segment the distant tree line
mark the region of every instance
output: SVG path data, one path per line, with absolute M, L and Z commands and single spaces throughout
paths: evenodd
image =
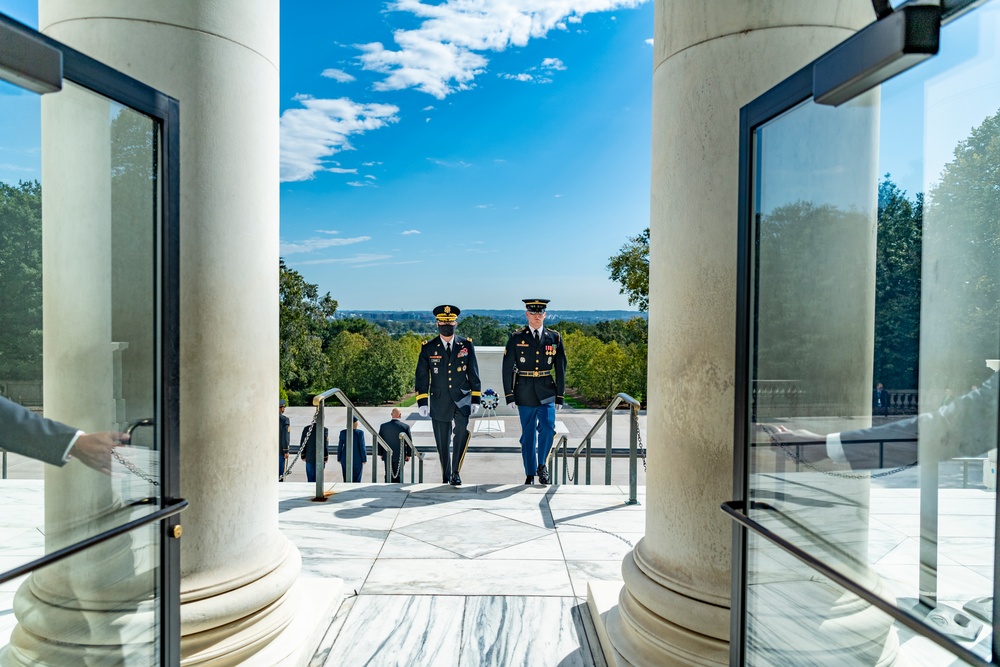
M 313 395 L 334 387 L 342 389 L 352 400 L 364 405 L 398 401 L 412 390 L 414 370 L 422 343 L 437 334 L 433 320 L 404 320 L 409 323 L 421 322 L 422 327 L 398 326 L 403 320 L 394 319 L 336 318 L 337 302 L 328 294 L 320 295 L 318 288 L 280 262 L 280 367 L 281 383 L 291 405 L 308 405 Z M 639 400 L 645 398 L 647 328 L 645 318 L 636 317 L 629 320 L 612 320 L 594 324 L 564 321 L 553 327 L 564 335 L 568 358 L 567 381 L 577 399 L 587 404 L 607 404 L 618 392 L 625 392 Z M 461 317 L 458 323 L 458 334 L 471 338 L 477 346 L 504 346 L 511 332 L 524 326 L 524 322 L 503 324 L 491 317 L 473 314 Z

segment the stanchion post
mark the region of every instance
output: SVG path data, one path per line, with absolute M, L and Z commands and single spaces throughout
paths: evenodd
M 629 498 L 625 505 L 637 505 L 637 465 L 638 421 L 638 406 L 634 405 L 630 405 L 630 429 L 629 462 Z
M 315 500 L 319 501 L 324 499 L 324 466 L 325 446 L 325 399 L 320 399 L 313 433 L 316 445 L 314 449 L 315 489 Z

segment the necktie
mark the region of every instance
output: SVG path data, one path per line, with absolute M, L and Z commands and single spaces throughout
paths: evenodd
M 538 330 L 533 330 L 534 339 L 536 344 L 537 345 L 539 341 L 539 334 Z
M 450 356 L 451 350 L 451 345 L 450 343 L 446 343 L 446 351 Z

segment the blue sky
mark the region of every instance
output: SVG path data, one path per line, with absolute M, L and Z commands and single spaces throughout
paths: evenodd
M 520 308 L 522 297 L 551 298 L 553 309 L 628 309 L 606 269 L 609 256 L 649 224 L 653 3 L 647 0 L 462 0 L 316 3 L 301 0 L 281 2 L 281 126 L 282 130 L 281 253 L 287 264 L 336 298 L 343 309 L 429 309 L 442 302 L 465 308 Z M 13 145 L 37 136 L 37 96 L 8 94 L 4 112 L 9 119 L 16 105 L 29 132 L 0 131 L 0 146 L 18 150 L 27 165 L 31 147 Z M 36 0 L 0 0 L 0 12 L 37 27 Z M 31 178 L 33 165 L 25 166 L 0 154 L 0 179 Z
M 468 308 L 519 308 L 523 297 L 550 297 L 554 309 L 605 309 L 629 307 L 606 271 L 607 260 L 628 238 L 648 227 L 653 4 L 639 0 L 541 0 L 531 3 L 503 0 L 424 3 L 404 0 L 397 2 L 282 3 L 281 68 L 282 144 L 281 253 L 287 263 L 350 309 L 429 309 L 441 302 Z

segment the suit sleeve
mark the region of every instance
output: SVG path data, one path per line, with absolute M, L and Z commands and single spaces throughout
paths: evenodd
M 356 444 L 359 450 L 360 458 L 362 462 L 367 462 L 367 450 L 364 432 L 359 430 L 356 434 L 358 441 Z
M 473 404 L 481 404 L 481 380 L 479 374 L 478 364 L 473 343 L 469 340 L 468 344 L 469 356 L 467 367 L 467 374 L 471 391 L 471 399 Z
M 391 446 L 390 438 L 392 437 L 388 433 L 387 424 L 382 424 L 379 429 L 378 435 L 386 444 Z M 381 448 L 377 439 L 372 443 L 373 451 L 373 456 L 377 450 L 378 457 L 385 459 L 386 457 L 386 452 Z
M 918 442 L 924 443 L 921 454 L 933 461 L 941 461 L 960 456 L 979 456 L 997 446 L 998 390 L 999 378 L 996 372 L 982 387 L 957 398 L 937 411 L 871 428 L 843 432 L 839 435 L 845 454 L 853 469 L 878 468 L 878 443 L 885 442 L 882 467 L 895 467 L 917 462 Z
M 289 450 L 290 432 L 290 420 L 286 418 L 279 420 L 279 450 L 281 455 L 287 455 Z
M 429 371 L 429 354 L 426 342 L 421 348 L 418 358 L 417 365 L 415 372 L 415 384 L 416 398 L 418 407 L 427 406 L 429 401 L 430 369 Z
M 557 338 L 555 359 L 554 363 L 555 367 L 556 397 L 555 401 L 558 405 L 564 403 L 566 367 L 567 363 L 563 340 L 560 334 L 556 333 Z
M 510 403 L 514 401 L 513 393 L 514 391 L 514 380 L 515 352 L 513 335 L 511 335 L 506 343 L 502 363 L 502 378 L 505 403 Z
M 339 463 L 344 460 L 346 443 L 346 429 L 340 432 L 338 438 L 338 443 L 336 459 Z
M 77 436 L 78 430 L 56 421 L 37 415 L 26 408 L 0 396 L 0 448 L 50 464 L 60 466 L 67 462 L 66 456 Z

